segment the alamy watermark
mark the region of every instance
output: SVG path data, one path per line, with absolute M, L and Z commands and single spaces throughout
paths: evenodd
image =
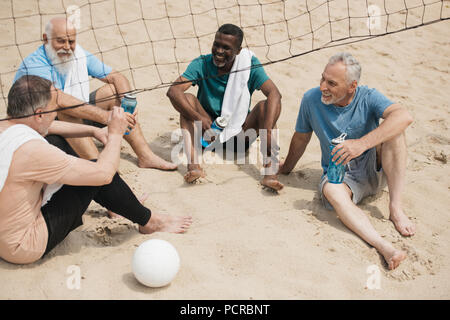
M 80 290 L 81 288 L 81 269 L 79 266 L 75 265 L 69 265 L 66 270 L 66 274 L 69 275 L 66 280 L 66 287 L 70 290 Z
M 381 8 L 376 5 L 370 5 L 367 7 L 368 13 L 368 18 L 366 23 L 369 30 L 369 31 L 373 31 L 381 28 Z
M 67 7 L 66 12 L 67 16 L 67 20 L 74 26 L 76 30 L 79 30 L 81 27 L 81 12 L 80 8 L 76 5 L 71 5 Z
M 379 289 L 381 289 L 381 273 L 379 267 L 376 265 L 371 265 L 367 267 L 366 272 L 369 276 L 367 279 L 366 284 L 366 288 L 370 290 Z

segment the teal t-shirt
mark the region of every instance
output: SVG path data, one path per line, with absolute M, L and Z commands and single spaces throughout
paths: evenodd
M 212 118 L 214 119 L 221 115 L 221 111 L 222 103 L 229 75 L 227 74 L 217 77 L 218 69 L 214 64 L 212 60 L 212 54 L 203 55 L 193 60 L 188 66 L 186 70 L 182 75 L 185 78 L 191 81 L 194 86 L 198 84 L 198 90 L 197 97 L 203 107 Z M 248 83 L 248 87 L 250 95 L 256 90 L 259 90 L 263 83 L 269 79 L 262 66 L 260 67 L 255 67 L 251 69 Z M 262 64 L 254 55 L 251 61 L 252 66 Z
M 303 133 L 314 131 L 320 142 L 322 156 L 321 157 L 321 164 L 325 174 L 327 171 L 330 158 L 330 152 L 329 148 L 331 140 L 341 135 L 341 133 L 347 133 L 346 139 L 358 139 L 375 129 L 379 126 L 379 121 L 383 114 L 386 108 L 394 103 L 375 89 L 364 86 L 358 86 L 354 97 L 351 103 L 344 107 L 340 107 L 333 105 L 327 105 L 321 102 L 321 92 L 319 87 L 311 89 L 304 94 L 299 111 L 295 131 Z

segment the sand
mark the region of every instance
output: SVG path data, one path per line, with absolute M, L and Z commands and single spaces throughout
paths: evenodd
M 319 143 L 315 135 L 291 175 L 279 177 L 285 188 L 277 194 L 264 190 L 259 183 L 261 164 L 205 164 L 207 177 L 194 185 L 184 183 L 185 163 L 172 173 L 138 168 L 136 156 L 124 141 L 119 172 L 137 194 L 147 192 L 151 194 L 145 204 L 154 211 L 176 215 L 192 214 L 194 222 L 186 234 L 157 233 L 150 235 L 139 235 L 136 225 L 125 219 L 107 219 L 105 210 L 93 202 L 84 216 L 84 225 L 74 231 L 44 259 L 30 265 L 18 266 L 0 260 L 0 299 L 450 299 L 450 245 L 449 192 L 450 120 L 449 69 L 450 65 L 449 20 L 362 42 L 326 49 L 266 66 L 265 71 L 282 92 L 282 112 L 279 120 L 281 157 L 286 157 L 303 93 L 318 84 L 327 59 L 338 51 L 350 51 L 360 62 L 363 68 L 361 84 L 376 88 L 392 100 L 406 106 L 415 119 L 406 132 L 408 151 L 407 182 L 403 198 L 406 214 L 417 224 L 417 234 L 410 238 L 401 237 L 388 219 L 388 190 L 383 190 L 378 196 L 365 199 L 360 206 L 381 235 L 409 254 L 397 270 L 389 271 L 381 256 L 371 247 L 345 227 L 333 212 L 323 208 L 317 190 L 321 175 Z M 183 31 L 189 38 L 191 30 L 172 26 L 176 35 L 179 64 L 155 67 L 154 63 L 172 62 L 174 42 L 164 40 L 166 29 L 162 28 L 153 34 L 151 46 L 144 31 L 130 32 L 143 21 L 125 24 L 122 36 L 114 23 L 126 23 L 123 12 L 128 12 L 129 21 L 138 10 L 138 3 L 130 2 L 126 10 L 115 10 L 111 1 L 101 1 L 89 6 L 86 2 L 75 1 L 81 8 L 81 30 L 88 30 L 93 23 L 101 31 L 95 38 L 92 32 L 80 32 L 79 43 L 128 77 L 135 88 L 148 88 L 172 81 L 184 70 L 186 63 L 199 54 L 208 52 L 217 23 L 209 13 L 202 14 L 196 24 L 200 40 L 183 40 Z M 39 25 L 63 10 L 49 1 L 40 1 L 39 11 L 51 15 L 34 16 L 38 9 L 35 1 L 13 1 L 15 16 L 27 16 L 16 21 L 18 47 L 6 46 L 14 40 L 13 22 L 7 19 L 2 27 L 0 65 L 3 97 L 7 94 L 21 55 L 26 56 L 39 46 Z M 155 153 L 168 160 L 177 142 L 172 142 L 172 134 L 179 126 L 178 115 L 166 96 L 166 87 L 139 93 L 139 119 L 148 142 Z M 181 258 L 181 268 L 173 282 L 166 287 L 154 289 L 139 284 L 132 273 L 131 260 L 137 246 L 147 239 L 165 239 L 175 246 Z M 257 46 L 260 40 L 249 28 L 247 42 L 264 63 L 286 56 L 285 48 L 276 47 L 266 56 L 266 48 Z M 153 19 L 164 13 L 159 0 L 152 9 L 149 2 L 143 2 L 144 18 Z M 169 1 L 167 9 L 173 17 L 187 6 L 184 0 Z M 372 267 L 380 272 L 379 288 L 372 287 Z M 195 12 L 209 8 L 208 1 L 193 2 Z M 73 270 L 80 270 L 80 286 L 73 289 Z M 248 7 L 245 24 L 259 23 Z M 135 46 L 120 47 L 120 41 L 111 41 L 118 35 Z M 232 8 L 223 12 L 238 24 Z M 264 97 L 259 91 L 252 96 L 254 104 Z M 0 117 L 5 117 L 5 100 L 0 103 Z M 269 35 L 280 35 L 285 31 L 280 27 Z M 94 79 L 91 88 L 97 88 L 101 83 Z M 445 2 L 444 17 L 449 11 L 449 3 Z M 2 9 L 11 2 L 1 0 Z M 188 17 L 177 18 L 182 25 Z M 347 11 L 337 8 L 339 15 Z M 135 71 L 129 73 L 130 62 Z M 437 13 L 434 6 L 429 15 Z M 280 11 L 273 8 L 274 17 Z M 418 17 L 416 10 L 410 18 Z M 148 20 L 149 25 L 159 20 Z M 277 28 L 275 23 L 266 28 Z M 117 1 L 119 8 L 124 1 Z

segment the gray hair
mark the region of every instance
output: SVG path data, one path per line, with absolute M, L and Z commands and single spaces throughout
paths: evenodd
M 65 21 L 66 25 L 67 28 L 71 28 L 76 29 L 76 28 L 72 21 L 63 17 L 55 17 L 57 18 L 53 18 L 46 24 L 45 29 L 44 31 L 47 36 L 48 39 L 52 39 L 53 37 L 54 21 L 63 20 Z
M 346 67 L 346 75 L 347 83 L 350 84 L 354 81 L 359 82 L 361 74 L 361 67 L 358 61 L 349 53 L 345 52 L 341 52 L 334 55 L 329 59 L 328 65 L 333 65 L 339 62 L 342 62 Z
M 45 33 L 47 36 L 47 38 L 51 39 L 53 36 L 53 24 L 51 19 L 46 25 L 45 28 Z
M 38 108 L 47 106 L 51 98 L 51 90 L 52 82 L 46 79 L 32 75 L 25 75 L 18 79 L 12 86 L 8 94 L 7 115 L 11 117 L 17 117 L 34 114 L 36 109 Z

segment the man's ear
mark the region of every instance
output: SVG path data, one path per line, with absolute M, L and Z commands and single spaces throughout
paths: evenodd
M 46 45 L 48 42 L 47 34 L 45 32 L 43 35 L 43 40 Z
M 358 85 L 357 81 L 355 80 L 353 81 L 352 82 L 350 88 L 352 93 L 355 91 Z
M 35 115 L 34 116 L 36 120 L 40 121 L 42 118 L 42 114 L 40 113 L 44 111 L 43 110 L 42 108 L 38 108 L 34 111 Z

